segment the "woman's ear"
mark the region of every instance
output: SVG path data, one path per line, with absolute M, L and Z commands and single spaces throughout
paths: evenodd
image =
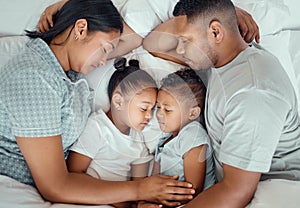
M 85 39 L 88 33 L 88 24 L 86 19 L 78 19 L 75 23 L 74 29 L 75 35 L 75 40 L 80 39 Z
M 190 120 L 194 120 L 198 118 L 199 117 L 201 112 L 201 108 L 199 106 L 195 106 L 195 107 L 190 108 L 189 118 Z
M 215 43 L 219 43 L 223 40 L 224 34 L 224 29 L 222 25 L 219 21 L 215 20 L 211 22 L 209 27 L 209 31 L 211 35 L 211 38 L 214 39 Z
M 113 105 L 117 110 L 121 110 L 122 107 L 124 102 L 124 98 L 122 94 L 119 92 L 114 92 L 112 98 L 111 105 Z

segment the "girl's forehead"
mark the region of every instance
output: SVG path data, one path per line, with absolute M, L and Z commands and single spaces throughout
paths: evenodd
M 155 100 L 157 96 L 157 92 L 156 88 L 150 87 L 146 88 L 145 88 L 134 91 L 135 90 L 130 91 L 124 95 L 128 98 L 126 99 L 134 99 L 132 98 L 138 99 L 149 98 L 147 97 L 155 98 Z

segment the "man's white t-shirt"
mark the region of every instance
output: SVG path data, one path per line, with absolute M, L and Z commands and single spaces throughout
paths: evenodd
M 261 179 L 277 178 L 295 180 L 300 180 L 300 137 L 299 118 L 297 110 L 297 100 L 290 81 L 286 73 L 276 58 L 268 52 L 253 45 L 240 53 L 233 61 L 222 67 L 212 69 L 208 86 L 206 102 L 206 123 L 208 132 L 212 140 L 212 144 L 214 151 L 217 178 L 219 181 L 223 178 L 222 164 L 226 164 L 244 170 L 263 173 Z

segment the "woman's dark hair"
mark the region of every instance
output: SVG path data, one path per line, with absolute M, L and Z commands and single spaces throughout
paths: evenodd
M 127 94 L 131 92 L 136 92 L 142 89 L 149 88 L 153 88 L 157 89 L 157 87 L 156 83 L 152 77 L 145 71 L 140 69 L 139 65 L 139 61 L 134 59 L 129 60 L 129 64 L 130 65 L 126 66 L 127 59 L 123 57 L 120 57 L 115 59 L 114 66 L 116 69 L 109 81 L 108 88 L 108 92 L 109 100 L 111 100 L 113 93 L 118 86 L 122 93 Z
M 160 89 L 171 93 L 175 95 L 179 99 L 184 102 L 188 102 L 192 103 L 193 101 L 197 105 L 202 109 L 204 106 L 204 102 L 205 98 L 206 88 L 200 77 L 197 75 L 195 71 L 190 68 L 184 68 L 182 69 L 177 71 L 170 74 L 166 77 L 162 79 Z
M 110 0 L 68 0 L 63 6 L 59 12 L 53 16 L 54 26 L 50 30 L 46 32 L 30 31 L 26 31 L 28 36 L 32 38 L 40 38 L 44 40 L 48 45 L 51 41 L 51 40 L 71 26 L 75 27 L 74 26 L 75 22 L 79 19 L 86 19 L 88 23 L 88 31 L 92 32 L 96 31 L 109 32 L 116 30 L 123 32 L 123 25 L 121 17 L 119 13 L 113 4 Z

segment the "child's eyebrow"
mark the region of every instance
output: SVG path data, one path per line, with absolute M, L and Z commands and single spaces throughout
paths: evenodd
M 151 102 L 147 101 L 143 101 L 143 103 L 148 104 L 154 104 Z M 157 102 L 156 101 L 156 103 L 157 103 Z

